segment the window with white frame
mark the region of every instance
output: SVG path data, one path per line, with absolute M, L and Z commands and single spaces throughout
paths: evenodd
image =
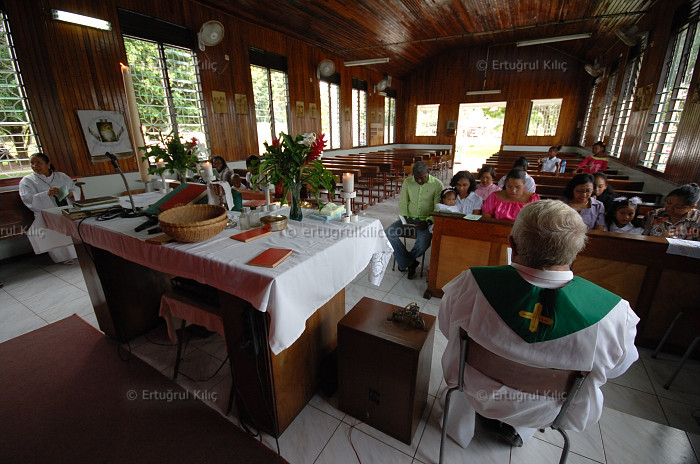
M 668 58 L 665 65 L 664 81 L 657 91 L 654 104 L 651 112 L 643 154 L 639 162 L 640 165 L 659 171 L 664 172 L 675 141 L 675 136 L 681 116 L 688 94 L 689 87 L 700 46 L 700 38 L 697 21 L 683 25 L 676 33 L 668 54 Z
M 616 71 L 611 73 L 608 79 L 603 103 L 602 114 L 598 122 L 597 133 L 597 140 L 602 141 L 607 134 L 607 127 L 613 110 L 614 100 L 614 93 L 617 82 L 618 73 Z
M 563 99 L 560 98 L 556 99 L 545 99 L 531 100 L 531 105 L 526 136 L 555 136 L 556 132 L 562 103 Z
M 28 99 L 26 95 L 5 11 L 0 10 L 0 158 L 0 178 L 13 177 L 20 177 L 32 171 L 29 162 L 30 156 L 35 153 L 41 151 L 39 140 L 33 122 Z
M 644 54 L 645 38 L 642 38 L 642 42 L 638 45 L 639 49 L 635 56 L 628 61 L 623 79 L 617 110 L 611 127 L 610 140 L 608 146 L 608 153 L 613 157 L 619 158 L 622 146 L 627 129 L 629 119 L 634 101 L 634 95 L 637 84 L 643 58 Z
M 384 114 L 384 144 L 390 144 L 395 142 L 395 126 L 396 98 L 388 95 L 385 97 Z
M 191 49 L 130 36 L 123 37 L 127 57 L 133 80 L 139 114 L 146 144 L 158 143 L 161 134 L 164 136 L 176 132 L 181 139 L 196 138 L 201 146 L 199 155 L 206 156 L 206 147 L 209 147 L 202 93 L 196 54 Z
M 322 132 L 326 135 L 326 139 L 328 143 L 328 149 L 337 149 L 341 148 L 341 125 L 340 110 L 341 106 L 340 89 L 340 73 L 336 73 L 328 78 L 322 77 L 319 83 L 320 88 L 321 110 L 321 118 Z
M 417 136 L 433 136 L 437 135 L 438 121 L 439 110 L 440 104 L 428 104 L 426 105 L 417 105 L 416 129 L 415 134 Z
M 352 80 L 352 110 L 353 146 L 367 146 L 367 82 L 354 78 Z
M 585 142 L 587 131 L 589 127 L 591 122 L 593 105 L 597 84 L 594 84 L 589 95 L 588 103 L 586 111 L 584 118 L 584 122 L 583 127 L 581 131 L 579 143 L 581 146 L 585 146 Z

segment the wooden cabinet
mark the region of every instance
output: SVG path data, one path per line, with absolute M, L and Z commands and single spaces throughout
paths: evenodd
M 410 445 L 427 400 L 434 338 L 434 316 L 422 314 L 427 331 L 411 326 L 404 322 L 388 321 L 392 313 L 401 307 L 364 297 L 338 324 L 339 409 L 391 436 Z

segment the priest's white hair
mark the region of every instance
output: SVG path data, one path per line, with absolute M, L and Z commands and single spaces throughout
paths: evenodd
M 541 200 L 527 205 L 520 211 L 512 228 L 511 235 L 516 246 L 516 252 L 523 265 L 539 269 L 545 269 L 554 266 L 567 266 L 572 264 L 578 253 L 585 247 L 587 227 L 578 213 L 568 205 L 558 200 Z

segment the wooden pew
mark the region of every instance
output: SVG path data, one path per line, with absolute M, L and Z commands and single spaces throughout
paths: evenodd
M 25 234 L 31 225 L 34 219 L 34 213 L 25 206 L 20 197 L 18 188 L 11 188 L 9 189 L 0 191 L 0 210 L 2 213 L 0 223 L 0 239 L 2 239 Z
M 636 345 L 654 349 L 677 313 L 682 310 L 686 315 L 684 326 L 675 328 L 673 339 L 668 341 L 669 349 L 681 354 L 697 334 L 697 329 L 700 325 L 700 308 L 697 304 L 696 288 L 700 288 L 700 269 L 695 258 L 667 253 L 668 244 L 665 238 L 636 236 L 591 230 L 588 234 L 588 243 L 573 265 L 574 274 L 585 278 L 615 293 L 628 301 L 641 320 L 637 328 Z M 506 264 L 506 252 L 512 221 L 485 219 L 472 221 L 456 218 L 452 215 L 433 213 L 434 222 L 427 295 L 442 296 L 442 287 L 464 270 L 474 266 L 499 265 Z

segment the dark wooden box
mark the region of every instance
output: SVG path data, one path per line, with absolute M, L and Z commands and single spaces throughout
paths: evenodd
M 389 435 L 410 445 L 427 400 L 434 340 L 434 316 L 422 314 L 428 332 L 405 323 L 386 320 L 400 307 L 364 297 L 338 322 L 339 409 Z

